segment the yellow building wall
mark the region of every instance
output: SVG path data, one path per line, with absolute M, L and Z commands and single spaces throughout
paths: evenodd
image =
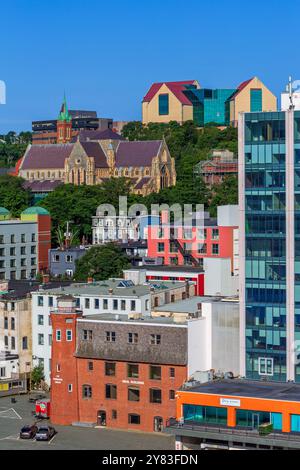
M 151 122 L 162 123 L 167 123 L 171 121 L 176 121 L 180 123 L 192 119 L 193 113 L 193 106 L 184 106 L 169 89 L 166 85 L 163 85 L 150 102 L 143 103 L 142 109 L 143 117 L 142 115 L 143 124 L 147 124 Z M 159 94 L 169 94 L 169 115 L 159 115 Z
M 277 99 L 275 95 L 256 77 L 235 97 L 234 101 L 234 105 L 229 109 L 231 110 L 230 121 L 235 124 L 237 123 L 239 114 L 241 112 L 251 112 L 251 89 L 262 89 L 262 112 L 277 111 Z

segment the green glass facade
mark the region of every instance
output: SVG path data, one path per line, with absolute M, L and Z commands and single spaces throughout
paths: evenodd
M 246 374 L 247 378 L 258 379 L 262 376 L 269 376 L 272 380 L 286 381 L 286 257 L 285 168 L 285 113 L 253 113 L 245 115 L 245 153 L 244 157 L 245 165 L 245 268 Z
M 183 414 L 185 422 L 191 422 L 207 424 L 216 424 L 227 425 L 227 410 L 226 408 L 206 406 L 183 404 Z
M 221 126 L 230 124 L 227 116 L 226 109 L 228 99 L 235 93 L 236 89 L 189 89 L 185 93 L 193 104 L 194 112 L 194 121 L 201 127 L 202 127 L 210 123 L 215 123 Z

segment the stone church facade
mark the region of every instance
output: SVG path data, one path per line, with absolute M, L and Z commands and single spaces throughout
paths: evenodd
M 171 156 L 165 140 L 147 141 L 128 141 L 110 129 L 102 130 L 82 130 L 76 138 L 72 137 L 70 130 L 71 126 L 71 118 L 68 111 L 65 99 L 57 122 L 57 144 L 35 145 L 29 145 L 19 166 L 18 175 L 27 181 L 27 187 L 33 186 L 40 182 L 39 186 L 55 186 L 62 183 L 70 183 L 76 185 L 97 185 L 110 178 L 126 177 L 132 182 L 132 192 L 137 194 L 146 195 L 176 184 L 175 160 Z

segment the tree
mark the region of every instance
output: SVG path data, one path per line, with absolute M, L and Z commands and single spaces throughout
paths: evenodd
M 238 204 L 238 178 L 235 176 L 227 176 L 220 185 L 214 185 L 212 189 L 213 195 L 209 206 L 210 208 L 210 212 L 211 216 L 216 216 L 217 212 L 217 207 L 221 205 L 229 205 L 234 204 L 232 205 Z
M 108 279 L 112 277 L 122 277 L 123 270 L 129 267 L 129 261 L 118 246 L 112 243 L 109 243 L 102 246 L 95 246 L 89 249 L 83 257 L 76 261 L 76 268 L 74 277 L 76 281 L 86 281 L 88 277 L 92 277 L 96 281 Z
M 31 205 L 31 192 L 23 188 L 24 179 L 8 175 L 3 175 L 5 176 L 0 176 L 0 206 L 4 207 L 10 211 L 14 217 L 19 216 L 21 212 Z
M 33 388 L 38 388 L 41 383 L 44 379 L 44 371 L 42 366 L 37 366 L 33 368 L 31 374 L 31 383 Z

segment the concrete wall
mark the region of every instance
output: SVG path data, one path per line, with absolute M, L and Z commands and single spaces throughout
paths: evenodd
M 204 258 L 204 269 L 205 273 L 204 280 L 204 289 L 205 295 L 210 296 L 233 296 L 238 294 L 238 285 L 237 276 L 232 276 L 231 271 L 231 262 L 230 258 Z

